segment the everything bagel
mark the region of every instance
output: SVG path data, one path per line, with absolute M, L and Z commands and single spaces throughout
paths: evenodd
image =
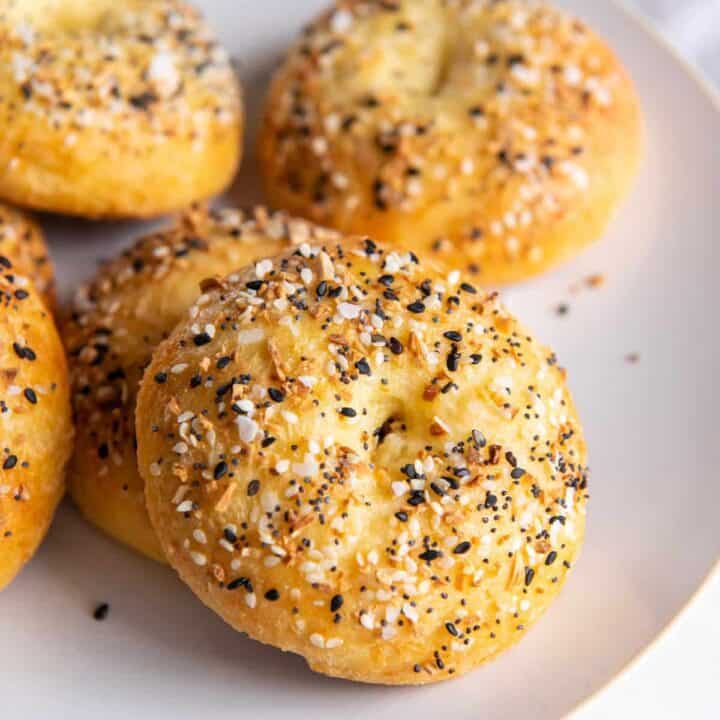
M 218 44 L 198 13 L 180 0 L 128 0 L 124 2 L 67 0 L 10 0 L 0 11 L 0 197 L 19 205 L 87 217 L 144 217 L 178 209 L 223 190 L 232 178 L 239 161 L 242 117 L 240 94 L 227 54 Z
M 353 0 L 339 3 L 313 23 L 291 49 L 273 81 L 267 101 L 259 154 L 267 191 L 274 204 L 347 233 L 362 233 L 465 269 L 481 284 L 510 283 L 538 274 L 572 256 L 602 233 L 636 174 L 641 152 L 642 121 L 635 89 L 618 59 L 600 38 L 579 21 L 545 4 L 518 0 Z
M 333 676 L 384 684 L 426 684 L 464 673 L 515 643 L 555 598 L 578 553 L 584 532 L 587 485 L 583 434 L 562 372 L 552 352 L 534 340 L 491 294 L 481 293 L 457 272 L 438 272 L 409 253 L 388 252 L 366 238 L 341 242 L 309 242 L 279 257 L 267 258 L 206 288 L 186 317 L 156 351 L 142 381 L 136 412 L 138 455 L 150 517 L 168 560 L 201 599 L 237 629 L 259 640 L 302 655 L 314 670 Z

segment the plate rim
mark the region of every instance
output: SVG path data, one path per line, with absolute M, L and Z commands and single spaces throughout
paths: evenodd
M 692 593 L 653 638 L 630 658 L 602 684 L 565 715 L 565 720 L 581 720 L 582 714 L 593 703 L 613 687 L 617 681 L 640 665 L 665 640 L 678 624 L 694 607 L 702 596 L 715 581 L 720 579 L 720 555 L 711 564 L 706 574 Z M 661 29 L 645 14 L 628 0 L 610 0 L 612 6 L 665 51 L 680 66 L 702 94 L 708 98 L 720 118 L 720 90 L 700 67 L 684 56 Z

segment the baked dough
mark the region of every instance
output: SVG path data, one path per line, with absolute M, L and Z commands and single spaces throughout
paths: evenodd
M 67 369 L 64 352 L 51 315 L 28 278 L 18 274 L 11 261 L 4 256 L 0 258 L 0 589 L 6 586 L 35 552 L 50 525 L 55 509 L 63 494 L 65 465 L 72 447 L 72 430 Z
M 202 208 L 188 212 L 177 225 L 139 240 L 133 247 L 100 269 L 96 277 L 77 292 L 71 316 L 65 326 L 64 335 L 70 358 L 74 408 L 78 427 L 76 445 L 68 476 L 69 491 L 78 507 L 87 518 L 115 538 L 154 559 L 164 561 L 163 554 L 147 518 L 143 482 L 137 471 L 134 414 L 138 383 L 156 345 L 169 334 L 200 293 L 200 282 L 217 275 L 224 275 L 262 255 L 288 249 L 292 244 L 331 235 L 280 213 L 270 215 L 260 207 L 250 214 L 231 209 L 209 213 Z
M 368 239 L 311 244 L 278 258 L 266 259 L 207 288 L 187 317 L 157 350 L 140 386 L 136 420 L 139 466 L 145 481 L 149 515 L 168 559 L 197 595 L 234 627 L 263 642 L 301 654 L 315 671 L 348 679 L 387 684 L 423 684 L 459 675 L 493 657 L 520 638 L 556 596 L 578 553 L 584 532 L 587 478 L 583 434 L 561 368 L 552 352 L 534 340 L 491 294 L 481 293 L 456 271 L 446 276 L 409 254 L 388 253 Z
M 144 217 L 178 209 L 223 190 L 230 182 L 239 163 L 242 119 L 240 93 L 227 55 L 197 12 L 181 0 L 94 0 L 12 0 L 0 7 L 0 197 L 22 206 L 88 217 Z
M 55 292 L 54 269 L 41 229 L 26 215 L 0 202 L 0 255 L 12 260 L 14 272 L 29 277 L 50 308 L 55 307 Z
M 268 194 L 273 204 L 348 233 L 362 233 L 442 261 L 450 267 L 463 266 L 478 283 L 494 285 L 522 280 L 555 266 L 601 235 L 636 174 L 641 153 L 642 122 L 639 102 L 631 80 L 610 48 L 580 21 L 546 4 L 513 0 L 349 0 L 322 15 L 293 46 L 274 79 L 267 102 L 259 153 Z

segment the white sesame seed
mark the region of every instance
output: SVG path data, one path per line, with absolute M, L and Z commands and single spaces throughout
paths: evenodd
M 360 622 L 366 629 L 371 630 L 374 628 L 375 619 L 373 613 L 369 612 L 365 612 L 360 615 Z
M 354 22 L 354 16 L 350 11 L 343 9 L 337 9 L 332 15 L 330 22 L 330 28 L 332 32 L 339 33 L 345 33 L 351 28 Z
M 393 481 L 391 486 L 393 493 L 396 497 L 400 497 L 406 493 L 408 488 L 407 483 L 403 481 Z
M 402 611 L 404 616 L 408 618 L 412 623 L 416 623 L 419 618 L 418 610 L 409 603 L 403 605 Z
M 238 343 L 242 345 L 256 343 L 264 339 L 265 335 L 264 329 L 260 328 L 255 328 L 247 330 L 243 330 L 238 333 Z
M 340 315 L 344 318 L 349 320 L 357 318 L 360 314 L 361 306 L 350 303 L 344 302 L 338 306 L 338 311 Z
M 272 260 L 266 258 L 255 264 L 255 273 L 257 278 L 261 280 L 273 269 L 273 264 Z
M 273 491 L 267 490 L 262 493 L 261 498 L 261 503 L 262 507 L 265 512 L 271 512 L 278 505 L 279 501 L 278 495 Z
M 321 634 L 317 633 L 313 633 L 310 637 L 310 641 L 313 646 L 320 648 L 325 648 L 325 639 Z
M 198 543 L 203 544 L 207 544 L 207 537 L 205 533 L 202 529 L 197 528 L 193 532 L 193 537 Z
M 258 432 L 259 428 L 258 424 L 253 420 L 246 416 L 241 415 L 236 418 L 240 439 L 244 442 L 250 443 L 254 440 Z

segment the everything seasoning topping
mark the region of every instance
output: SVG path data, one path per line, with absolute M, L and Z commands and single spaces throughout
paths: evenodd
M 0 13 L 0 21 L 9 31 L 0 48 L 0 63 L 9 83 L 17 89 L 17 96 L 0 99 L 11 120 L 16 113 L 29 112 L 47 119 L 68 147 L 74 146 L 83 128 L 91 128 L 118 142 L 128 143 L 128 135 L 136 135 L 139 127 L 160 142 L 182 136 L 202 146 L 218 123 L 230 126 L 237 121 L 239 98 L 229 57 L 215 39 L 198 12 L 178 0 L 159 0 L 150 4 L 135 0 L 128 0 L 121 13 L 99 8 L 96 16 L 88 18 L 86 27 L 52 17 L 38 18 L 24 10 L 24 4 L 12 4 Z M 62 36 L 47 31 L 46 24 L 63 26 Z
M 338 237 L 302 221 L 260 208 L 248 213 L 230 209 L 211 211 L 201 207 L 191 209 L 175 226 L 143 238 L 116 259 L 101 268 L 94 281 L 78 290 L 64 332 L 69 354 L 74 409 L 78 427 L 77 452 L 98 459 L 95 471 L 107 488 L 135 507 L 144 502 L 144 486 L 135 466 L 135 405 L 139 382 L 156 346 L 169 334 L 178 321 L 186 317 L 188 300 L 200 294 L 199 285 L 208 290 L 218 284 L 214 278 L 226 274 L 229 268 L 243 266 L 265 252 L 280 251 L 299 246 L 302 242 Z M 182 377 L 192 391 L 212 386 L 217 412 L 228 418 L 236 414 L 243 418 L 242 433 L 255 434 L 252 416 L 256 405 L 244 396 L 253 379 L 237 369 L 235 354 L 225 352 L 213 357 L 213 365 L 196 368 L 187 376 L 188 364 L 180 362 L 151 374 L 150 381 L 161 388 Z M 210 345 L 223 323 L 206 322 L 193 327 L 191 345 L 201 352 Z M 203 470 L 210 480 L 220 483 L 236 475 L 230 453 Z M 202 416 L 185 417 L 176 428 L 181 436 L 175 444 L 178 451 L 184 451 L 190 438 L 202 425 Z M 284 391 L 272 385 L 260 402 L 282 402 Z M 263 284 L 252 280 L 247 291 L 255 296 Z M 266 449 L 275 441 L 269 433 L 260 439 Z M 158 309 L 155 293 L 159 285 L 163 300 Z M 250 495 L 260 487 L 258 481 L 247 488 Z M 128 346 L 127 337 L 134 337 L 137 342 Z M 26 360 L 28 347 L 21 348 Z
M 478 638 L 484 643 L 505 643 L 542 611 L 552 595 L 547 586 L 564 578 L 582 533 L 587 493 L 584 443 L 560 369 L 551 353 L 533 340 L 500 305 L 497 297 L 423 267 L 416 256 L 388 251 L 362 238 L 342 243 L 307 239 L 283 255 L 258 262 L 210 286 L 154 359 L 142 409 L 153 414 L 149 479 L 172 504 L 177 546 L 205 585 L 217 586 L 240 613 L 256 614 L 265 601 L 291 634 L 290 646 L 330 652 L 352 636 L 401 645 L 418 631 L 427 636 L 430 650 L 409 665 L 408 672 L 453 674 Z M 215 328 L 208 343 L 193 342 L 206 325 Z M 424 310 L 411 309 L 420 289 Z M 231 356 L 234 360 L 218 371 L 219 358 Z M 194 387 L 188 380 L 198 374 L 203 381 Z M 390 285 L 397 300 L 385 298 Z M 318 277 L 327 285 L 318 292 Z
M 72 439 L 60 340 L 56 335 L 51 314 L 34 286 L 25 275 L 16 274 L 15 254 L 11 260 L 0 252 L 0 545 L 7 539 L 11 545 L 4 569 L 11 573 L 25 561 L 35 547 L 38 529 L 46 527 L 54 509 L 53 497 L 59 498 L 63 483 L 61 474 Z M 9 237 L 22 240 L 8 232 L 11 226 L 3 224 L 3 213 L 0 205 L 0 248 Z

